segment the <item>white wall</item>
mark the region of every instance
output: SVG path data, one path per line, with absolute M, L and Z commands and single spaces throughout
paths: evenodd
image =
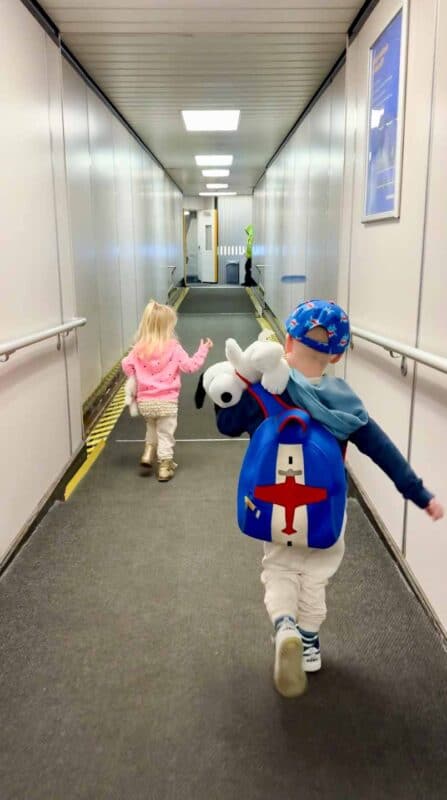
M 353 324 L 447 358 L 447 319 L 442 291 L 447 257 L 447 227 L 445 223 L 445 188 L 447 181 L 447 58 L 444 44 L 447 36 L 447 8 L 435 0 L 410 3 L 401 204 L 400 219 L 362 223 L 367 115 L 368 61 L 369 47 L 400 8 L 401 0 L 381 0 L 348 48 L 345 69 L 319 101 L 274 162 L 255 192 L 256 260 L 266 264 L 265 277 L 267 300 L 280 319 L 302 298 L 316 296 L 336 297 L 348 309 Z M 369 411 L 408 458 L 429 489 L 447 503 L 444 466 L 447 443 L 447 376 L 424 367 L 415 368 L 410 361 L 407 377 L 400 373 L 400 359 L 392 359 L 385 351 L 357 340 L 345 363 L 346 379 L 363 398 Z M 433 524 L 424 512 L 404 502 L 388 479 L 352 446 L 348 448 L 348 458 L 353 474 L 425 593 L 441 623 L 447 628 L 447 596 L 444 567 L 447 556 L 447 520 Z M 293 272 L 306 275 L 307 283 L 284 291 L 279 276 Z
M 0 53 L 0 91 L 7 104 L 3 109 L 0 137 L 1 176 L 0 195 L 2 267 L 0 271 L 0 341 L 6 341 L 48 328 L 71 318 L 75 313 L 64 169 L 60 63 L 59 52 L 23 5 L 13 0 L 4 0 L 2 7 L 3 44 Z M 0 492 L 0 558 L 6 553 L 81 444 L 81 415 L 79 391 L 79 371 L 76 335 L 72 334 L 59 352 L 54 338 L 15 353 L 7 364 L 0 364 Z
M 247 238 L 244 228 L 253 223 L 253 196 L 240 196 L 222 196 L 218 198 L 218 250 L 219 272 L 219 283 L 225 283 L 226 279 L 225 270 L 226 263 L 232 261 L 239 262 L 239 271 L 240 283 L 244 282 L 245 272 L 245 254 Z
M 342 69 L 279 154 L 256 189 L 254 197 L 254 240 L 253 263 L 264 264 L 266 300 L 279 319 L 284 320 L 292 307 L 305 297 L 318 296 L 336 297 L 339 237 L 340 201 L 342 185 L 344 130 L 344 70 Z M 305 283 L 286 283 L 287 276 L 304 276 Z
M 417 338 L 417 346 L 447 359 L 447 316 L 443 293 L 447 260 L 447 236 L 445 190 L 447 183 L 447 52 L 445 46 L 447 35 L 447 8 L 445 3 L 440 3 L 436 39 L 436 52 L 431 129 L 431 147 L 429 155 L 428 190 L 423 259 L 420 321 Z M 447 376 L 424 367 L 418 367 L 415 388 L 415 399 L 412 426 L 411 460 L 426 482 L 447 505 L 447 490 L 445 476 L 445 463 L 447 443 Z M 438 523 L 434 526 L 428 518 L 413 507 L 409 507 L 406 529 L 406 554 L 409 564 L 447 628 L 447 595 L 445 575 L 445 565 L 447 561 L 447 522 Z
M 169 280 L 168 263 L 182 265 L 182 196 L 167 176 L 65 61 L 58 48 L 18 0 L 1 0 L 3 43 L 0 53 L 0 93 L 4 99 L 0 137 L 1 180 L 0 185 L 1 242 L 2 264 L 0 272 L 0 341 L 7 341 L 52 327 L 75 316 L 87 316 L 87 326 L 63 340 L 62 350 L 57 350 L 55 338 L 27 348 L 12 355 L 10 361 L 0 365 L 0 562 L 51 492 L 82 445 L 82 404 L 131 342 L 141 311 L 151 295 L 165 301 Z
M 435 38 L 443 44 L 447 31 L 447 14 L 441 3 L 438 31 L 436 35 L 436 0 L 410 4 L 407 81 L 400 219 L 365 224 L 361 222 L 364 185 L 364 161 L 366 146 L 366 106 L 369 47 L 400 7 L 398 0 L 382 0 L 348 50 L 346 67 L 347 109 L 346 161 L 339 299 L 348 307 L 353 324 L 446 357 L 446 318 L 441 289 L 447 243 L 446 237 L 444 188 L 447 179 L 446 146 L 446 62 L 443 45 L 437 49 L 434 104 L 432 109 L 433 54 Z M 396 443 L 431 490 L 447 499 L 442 467 L 447 439 L 447 428 L 444 409 L 447 398 L 447 379 L 429 369 L 419 369 L 416 384 L 414 368 L 410 361 L 408 376 L 401 376 L 399 360 L 393 360 L 386 352 L 357 340 L 347 362 L 346 378 L 365 400 L 369 411 Z M 447 555 L 447 525 L 445 521 L 433 525 L 425 514 L 410 504 L 406 505 L 387 478 L 365 458 L 350 447 L 349 462 L 357 479 L 397 546 L 403 553 L 442 622 L 447 628 L 447 598 L 442 563 Z M 429 154 L 431 125 L 433 141 Z
M 176 265 L 178 274 L 182 276 L 182 196 L 163 170 L 137 142 L 65 59 L 63 65 L 64 113 L 68 184 L 73 241 L 75 283 L 78 313 L 88 318 L 88 325 L 79 333 L 81 360 L 82 400 L 86 400 L 130 345 L 143 309 L 151 297 L 166 301 L 170 278 L 169 265 Z

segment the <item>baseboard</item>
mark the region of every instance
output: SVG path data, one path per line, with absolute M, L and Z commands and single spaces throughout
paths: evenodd
M 92 429 L 110 401 L 116 393 L 125 379 L 124 375 L 121 368 L 121 359 L 104 378 L 89 399 L 83 404 L 83 422 L 85 435 L 86 439 Z
M 347 469 L 349 478 L 349 495 L 357 500 L 372 526 L 381 539 L 399 570 L 406 583 L 424 610 L 442 641 L 445 649 L 447 650 L 447 632 L 437 615 L 419 582 L 409 566 L 401 551 L 397 546 L 383 522 L 372 505 L 368 497 L 356 479 L 348 465 Z
M 55 502 L 64 500 L 64 494 L 66 485 L 85 460 L 87 456 L 87 452 L 85 442 L 83 442 L 73 456 L 61 475 L 44 496 L 31 517 L 23 527 L 5 555 L 3 557 L 0 563 L 0 575 L 2 575 L 11 564 L 37 527 Z
M 270 308 L 267 305 L 264 311 L 264 316 L 267 320 L 271 326 L 280 342 L 283 343 L 285 342 L 285 337 L 286 333 L 283 325 L 277 318 Z

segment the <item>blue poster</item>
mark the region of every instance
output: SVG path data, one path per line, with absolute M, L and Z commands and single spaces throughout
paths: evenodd
M 370 83 L 366 203 L 365 216 L 392 214 L 395 210 L 396 181 L 400 175 L 396 174 L 397 160 L 399 100 L 399 91 L 401 63 L 402 11 L 400 11 L 375 42 L 370 52 Z

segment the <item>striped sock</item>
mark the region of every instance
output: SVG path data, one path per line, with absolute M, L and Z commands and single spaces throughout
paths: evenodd
M 304 648 L 314 647 L 319 648 L 319 636 L 318 632 L 312 632 L 306 631 L 298 626 L 297 627 L 299 632 L 301 636 Z
M 290 627 L 297 627 L 296 623 L 296 619 L 292 616 L 286 615 L 275 620 L 274 624 L 275 632 L 277 632 L 279 628 L 283 626 Z

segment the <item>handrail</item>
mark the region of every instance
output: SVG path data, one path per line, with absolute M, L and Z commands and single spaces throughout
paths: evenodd
M 166 265 L 166 269 L 170 269 L 171 270 L 170 277 L 170 286 L 169 284 L 167 295 L 168 293 L 168 300 L 169 300 L 173 292 L 175 292 L 178 287 L 176 285 L 174 276 L 176 271 L 176 265 Z
M 259 275 L 258 281 L 255 285 L 251 287 L 253 294 L 259 302 L 260 306 L 260 312 L 262 316 L 266 308 L 265 293 L 265 289 L 263 283 L 263 274 L 261 271 L 265 265 L 261 264 L 254 264 L 255 267 Z
M 258 285 L 263 294 L 265 295 L 265 288 L 263 284 L 264 280 L 264 274 L 260 271 L 263 270 L 270 265 L 258 264 L 256 264 L 254 265 L 259 275 L 261 280 L 258 281 Z
M 392 357 L 402 357 L 401 370 L 403 375 L 407 375 L 407 369 L 406 358 L 425 365 L 443 373 L 447 373 L 447 359 L 440 357 L 428 352 L 414 347 L 408 346 L 398 341 L 390 339 L 352 325 L 351 330 L 353 335 L 357 337 L 379 346 L 388 351 Z
M 28 346 L 56 336 L 58 337 L 57 349 L 61 349 L 61 336 L 67 336 L 74 329 L 84 326 L 87 322 L 87 318 L 76 318 L 70 321 L 51 328 L 22 337 L 18 339 L 7 342 L 0 343 L 0 362 L 6 363 L 13 353 Z

